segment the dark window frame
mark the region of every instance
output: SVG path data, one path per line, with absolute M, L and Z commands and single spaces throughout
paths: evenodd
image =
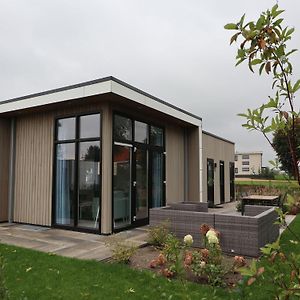
M 137 117 L 137 118 L 132 115 L 116 110 L 112 111 L 112 150 L 116 141 L 118 143 L 130 145 L 133 147 L 137 147 L 148 150 L 148 217 L 146 221 L 147 222 L 132 224 L 128 226 L 117 229 L 114 228 L 114 209 L 113 192 L 114 180 L 112 175 L 112 192 L 111 197 L 112 201 L 112 205 L 111 224 L 112 232 L 119 232 L 127 229 L 136 227 L 141 225 L 145 225 L 148 223 L 149 215 L 150 208 L 152 208 L 152 178 L 151 174 L 152 168 L 152 157 L 153 151 L 159 152 L 163 153 L 163 199 L 162 207 L 166 205 L 166 162 L 165 127 L 151 121 Z M 118 115 L 127 118 L 131 120 L 132 132 L 132 140 L 115 140 L 114 131 L 115 119 L 115 115 Z M 148 144 L 137 142 L 135 140 L 135 128 L 134 121 L 137 121 L 145 123 L 148 125 Z M 151 144 L 151 136 L 150 131 L 151 126 L 157 127 L 163 130 L 163 146 L 158 146 Z M 135 171 L 132 163 L 132 176 L 135 177 Z M 112 159 L 111 161 L 113 169 L 113 149 L 112 152 Z M 135 154 L 133 150 L 132 160 L 134 160 Z
M 102 110 L 98 110 L 94 111 L 90 111 L 70 114 L 61 115 L 57 115 L 54 119 L 53 126 L 53 131 L 54 135 L 53 140 L 53 146 L 52 189 L 52 207 L 51 226 L 53 227 L 82 232 L 101 233 L 102 207 L 102 142 L 103 120 L 103 115 Z M 99 162 L 100 162 L 99 195 L 99 208 L 98 227 L 95 229 L 90 228 L 78 227 L 78 199 L 75 195 L 73 200 L 74 204 L 74 226 L 69 226 L 56 223 L 56 201 L 55 197 L 56 193 L 56 161 L 57 153 L 56 149 L 58 144 L 75 143 L 75 187 L 74 185 L 75 194 L 76 196 L 78 192 L 79 158 L 79 146 L 81 142 L 91 142 L 94 141 L 99 141 L 100 145 Z M 94 115 L 99 113 L 100 117 L 99 127 L 100 125 L 99 137 L 84 138 L 80 138 L 80 116 Z M 63 140 L 58 140 L 57 129 L 57 123 L 59 119 L 75 118 L 75 139 Z

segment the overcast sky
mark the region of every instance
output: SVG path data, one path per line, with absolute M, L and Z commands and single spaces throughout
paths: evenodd
M 237 20 L 246 12 L 246 19 L 256 18 L 262 10 L 272 7 L 277 1 L 265 0 L 261 1 L 215 0 L 206 1 L 198 0 L 179 1 L 175 0 L 42 0 L 0 0 L 0 101 L 15 97 L 112 75 L 160 98 L 194 113 L 202 117 L 204 129 L 236 142 L 236 151 L 264 151 L 264 163 L 274 158 L 274 154 L 268 144 L 258 133 L 248 132 L 241 127 L 242 118 L 235 116 L 249 107 L 254 108 L 264 102 L 268 95 L 272 95 L 271 86 L 271 78 L 251 74 L 245 66 L 235 67 L 236 46 L 229 46 L 229 39 L 232 33 L 223 29 L 224 24 Z M 293 0 L 279 1 L 280 7 L 286 10 L 284 15 L 287 25 L 296 27 L 291 47 L 299 48 L 300 34 L 300 2 Z M 300 78 L 300 52 L 294 55 L 295 78 Z

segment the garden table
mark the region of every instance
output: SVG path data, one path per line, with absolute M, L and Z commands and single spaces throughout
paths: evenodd
M 243 216 L 244 214 L 244 206 L 247 205 L 257 205 L 274 206 L 278 206 L 279 196 L 261 195 L 248 195 L 250 196 L 246 196 L 242 197 L 242 209 L 241 211 Z

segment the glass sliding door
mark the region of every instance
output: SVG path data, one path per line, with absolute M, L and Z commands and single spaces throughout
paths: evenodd
M 149 208 L 163 206 L 165 202 L 164 181 L 164 166 L 165 162 L 164 155 L 164 131 L 161 127 L 154 126 L 146 122 L 115 114 L 113 120 L 113 225 L 114 229 L 118 230 L 122 228 L 147 224 L 149 217 Z
M 134 181 L 135 189 L 135 216 L 134 221 L 137 221 L 148 218 L 148 151 L 144 149 L 137 148 L 135 152 L 135 183 Z
M 100 165 L 100 113 L 95 114 L 81 115 L 72 117 L 57 119 L 56 124 L 55 147 L 55 178 L 54 182 L 55 186 L 54 195 L 54 224 L 60 226 L 66 226 L 80 229 L 99 230 L 100 208 L 100 192 L 101 194 L 100 181 L 101 170 Z
M 100 141 L 95 141 L 93 142 L 81 142 L 79 145 L 79 162 L 78 175 L 79 179 L 78 184 L 78 226 L 81 227 L 93 228 L 96 229 L 98 225 L 99 218 L 100 190 Z
M 75 164 L 75 143 L 65 143 L 56 145 L 56 183 L 55 200 L 56 216 L 55 223 L 68 226 L 74 226 L 74 206 L 73 201 L 75 193 L 75 182 L 74 178 Z
M 132 196 L 131 187 L 132 183 L 131 166 L 132 157 L 131 146 L 114 145 L 113 154 L 113 213 L 114 229 L 125 227 L 131 224 L 131 207 L 132 209 L 131 200 Z
M 164 155 L 162 152 L 154 151 L 152 153 L 152 166 L 151 170 L 152 176 L 152 207 L 160 207 L 164 205 L 164 167 L 163 169 L 164 163 Z

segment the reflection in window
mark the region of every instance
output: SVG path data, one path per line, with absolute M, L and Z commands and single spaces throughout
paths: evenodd
M 75 119 L 74 117 L 72 118 L 66 118 L 57 120 L 57 140 L 68 140 L 75 139 Z
M 117 115 L 115 115 L 114 120 L 114 139 L 117 141 L 128 140 L 132 140 L 132 121 L 128 118 Z
M 95 141 L 93 142 L 81 142 L 79 145 L 79 178 L 78 187 L 79 191 L 78 208 L 79 209 L 78 224 L 80 227 L 97 228 L 98 220 L 99 216 L 100 176 L 100 141 Z
M 163 153 L 154 151 L 152 155 L 152 207 L 159 207 L 163 206 L 163 177 L 164 179 L 163 172 Z
M 152 126 L 151 127 L 150 132 L 150 136 L 151 144 L 157 146 L 163 146 L 163 129 L 158 127 Z
M 80 138 L 88 138 L 99 137 L 100 135 L 100 114 L 94 114 L 90 115 L 80 116 Z
M 148 143 L 148 125 L 145 123 L 137 121 L 135 121 L 135 141 L 137 142 L 144 143 Z
M 69 225 L 73 226 L 74 222 L 74 216 L 73 201 L 75 192 L 74 189 L 75 184 L 74 181 L 75 157 L 75 143 L 67 143 L 65 144 L 58 144 L 56 147 L 56 205 L 56 223 L 63 225 Z

